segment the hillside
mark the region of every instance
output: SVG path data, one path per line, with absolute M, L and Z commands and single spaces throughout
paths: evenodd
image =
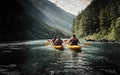
M 54 4 L 47 0 L 28 0 L 37 10 L 41 11 L 44 15 L 41 17 L 38 16 L 37 19 L 39 20 L 40 19 L 44 22 L 51 27 L 54 27 L 66 32 L 69 34 L 71 30 L 72 22 L 72 21 L 74 17 L 75 16 L 69 13 L 64 10 L 62 10 L 62 9 L 58 7 Z M 25 3 L 26 7 L 27 7 L 27 6 Z M 31 7 L 30 8 L 31 10 Z
M 48 16 L 40 10 L 35 7 L 32 3 L 26 0 L 2 0 L 0 4 L 1 4 L 1 5 L 0 9 L 2 10 L 0 14 L 0 41 L 10 41 L 27 40 L 35 40 L 40 39 L 51 38 L 56 35 L 61 35 L 63 37 L 68 36 L 66 35 L 70 35 L 68 33 L 63 30 L 59 29 L 61 28 L 56 28 L 53 26 L 48 25 L 48 23 L 47 22 L 51 22 L 49 18 L 51 17 Z M 66 12 L 66 16 L 67 14 L 72 16 L 72 15 Z M 51 11 L 50 13 L 51 13 L 55 11 Z M 45 20 L 49 20 L 46 22 L 45 21 Z M 56 7 L 55 5 L 54 7 Z M 60 9 L 59 11 L 61 11 Z M 64 12 L 65 14 L 65 11 Z M 64 19 L 64 16 L 63 17 Z M 72 20 L 71 21 L 72 23 Z M 59 27 L 59 24 L 58 25 Z
M 100 39 L 115 40 L 120 40 L 120 1 L 118 0 L 93 0 L 93 2 L 81 13 L 74 19 L 73 24 L 72 33 L 76 34 L 79 38 L 93 39 L 97 40 Z

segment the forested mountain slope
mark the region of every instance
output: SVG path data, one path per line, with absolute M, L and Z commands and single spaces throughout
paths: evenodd
M 95 39 L 100 39 L 115 40 L 120 40 L 120 0 L 93 0 L 93 2 L 81 13 L 75 18 L 73 22 L 72 33 L 76 34 L 79 38 Z

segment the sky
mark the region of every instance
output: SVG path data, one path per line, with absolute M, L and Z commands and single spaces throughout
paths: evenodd
M 74 15 L 77 15 L 83 10 L 90 4 L 92 0 L 48 0 L 55 4 L 59 7 Z

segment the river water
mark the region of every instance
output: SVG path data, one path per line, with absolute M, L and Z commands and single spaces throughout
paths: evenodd
M 50 45 L 46 46 L 44 46 L 44 43 L 47 41 L 45 40 L 38 40 L 34 41 L 27 41 L 25 42 L 17 41 L 9 43 L 0 43 L 0 75 L 120 75 L 120 43 L 109 43 L 91 42 L 87 42 L 91 45 L 89 46 L 84 46 L 81 42 L 82 51 L 80 52 L 75 52 L 67 48 L 65 44 L 64 45 L 65 49 L 62 51 L 51 48 L 51 46 Z

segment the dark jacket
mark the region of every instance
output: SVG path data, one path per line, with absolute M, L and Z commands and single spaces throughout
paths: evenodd
M 56 40 L 55 43 L 55 45 L 62 45 L 62 42 L 64 41 L 60 40 Z

